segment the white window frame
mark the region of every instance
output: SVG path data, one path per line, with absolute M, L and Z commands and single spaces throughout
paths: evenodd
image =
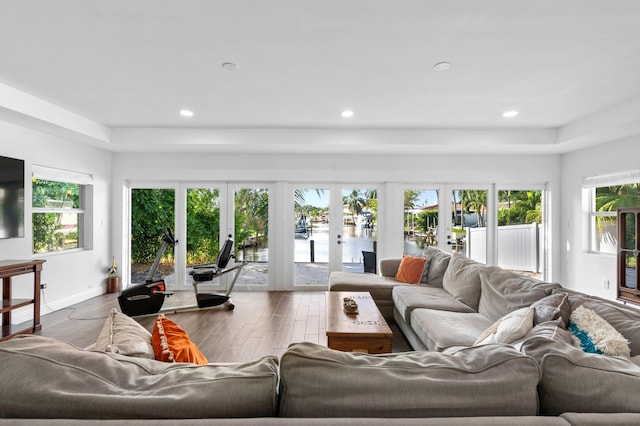
M 36 252 L 33 243 L 33 222 L 32 229 L 31 250 L 32 254 L 42 255 L 59 254 L 92 249 L 93 241 L 92 225 L 93 221 L 92 207 L 93 203 L 93 179 L 92 175 L 80 172 L 70 171 L 36 165 L 32 165 L 32 175 L 33 179 L 64 183 L 75 184 L 79 186 L 79 203 L 80 207 L 76 208 L 54 207 L 33 207 L 33 199 L 31 204 L 32 210 L 32 214 L 47 213 L 74 214 L 78 216 L 78 246 L 70 249 L 66 249 L 43 252 Z
M 583 178 L 582 184 L 583 190 L 583 206 L 586 206 L 588 212 L 587 219 L 587 223 L 589 239 L 586 251 L 597 254 L 616 255 L 616 245 L 609 251 L 600 250 L 596 241 L 597 233 L 595 228 L 598 217 L 613 217 L 617 221 L 617 212 L 597 212 L 595 198 L 597 188 L 618 185 L 640 183 L 640 170 L 633 170 L 624 172 L 587 177 Z

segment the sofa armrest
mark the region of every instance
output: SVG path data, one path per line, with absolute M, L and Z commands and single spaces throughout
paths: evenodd
M 395 278 L 396 274 L 402 258 L 386 258 L 384 259 L 380 259 L 378 267 L 379 275 L 387 277 Z

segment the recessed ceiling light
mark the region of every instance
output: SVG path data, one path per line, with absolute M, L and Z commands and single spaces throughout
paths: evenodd
M 519 112 L 514 110 L 509 110 L 511 111 L 507 111 L 502 114 L 504 118 L 511 118 L 516 116 L 520 113 Z
M 353 117 L 354 113 L 353 111 L 349 110 L 345 110 L 341 112 L 341 116 L 345 118 L 349 118 Z
M 434 70 L 440 72 L 448 70 L 451 68 L 451 64 L 447 62 L 439 62 L 434 65 Z
M 180 115 L 184 117 L 193 117 L 194 115 L 193 111 L 184 109 L 182 110 L 180 110 Z
M 239 70 L 239 66 L 237 64 L 230 62 L 226 62 L 221 64 L 222 68 L 230 72 L 236 72 Z

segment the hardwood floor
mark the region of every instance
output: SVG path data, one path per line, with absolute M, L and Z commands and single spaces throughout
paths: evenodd
M 231 296 L 236 308 L 231 312 L 220 306 L 209 309 L 165 314 L 186 331 L 210 362 L 244 362 L 254 360 L 266 355 L 281 356 L 290 343 L 306 341 L 327 345 L 326 330 L 325 292 L 236 292 Z M 42 330 L 39 334 L 68 342 L 82 348 L 94 343 L 111 308 L 118 308 L 117 293 L 96 297 L 68 308 L 45 315 L 41 318 Z M 166 299 L 163 308 L 195 304 L 194 292 L 176 292 Z M 395 324 L 390 324 L 394 334 L 392 346 L 394 352 L 409 351 L 410 347 Z M 135 319 L 151 332 L 155 315 Z

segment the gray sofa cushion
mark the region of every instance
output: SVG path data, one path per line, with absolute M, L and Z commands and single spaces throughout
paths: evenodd
M 423 285 L 416 285 L 412 286 L 401 286 L 394 288 L 392 293 L 394 306 L 405 322 L 409 322 L 411 312 L 417 308 L 425 308 L 459 312 L 475 312 L 471 308 L 458 300 L 442 288 Z
M 426 309 L 414 309 L 411 313 L 410 320 L 411 326 L 415 334 L 424 344 L 429 350 L 436 351 L 441 351 L 451 347 L 464 346 L 471 346 L 484 331 L 494 323 L 477 313 L 465 313 Z
M 202 366 L 184 363 L 170 363 L 115 354 L 85 351 L 59 341 L 35 335 L 16 337 L 0 344 L 0 413 L 6 417 L 28 418 L 125 419 L 242 417 L 273 416 L 276 412 L 278 377 L 278 359 L 270 356 L 257 361 L 243 364 L 206 365 Z
M 443 278 L 446 271 L 447 270 L 451 255 L 435 247 L 426 247 L 423 254 L 430 259 L 427 283 L 432 286 L 441 287 L 443 286 Z
M 601 426 L 605 424 L 612 425 L 601 421 L 600 423 L 588 422 L 588 416 L 578 422 L 569 423 L 558 417 L 526 416 L 485 416 L 487 417 L 415 418 L 411 419 L 405 418 L 346 418 L 342 417 L 330 418 L 293 418 L 271 417 L 232 419 L 194 419 L 172 420 L 159 419 L 147 420 L 80 420 L 58 419 L 0 419 L 0 426 L 8 425 L 13 426 L 124 426 L 377 426 L 458 426 L 462 425 L 483 426 L 564 426 L 580 425 Z M 634 414 L 616 414 L 608 418 L 634 420 Z M 636 426 L 640 424 L 637 420 L 640 415 L 636 415 L 635 423 L 615 423 L 615 425 L 630 426 Z
M 462 255 L 457 254 L 452 256 L 443 278 L 443 288 L 457 299 L 477 311 L 480 298 L 481 287 L 479 274 L 486 266 L 466 257 Z
M 374 356 L 363 354 L 340 352 L 310 343 L 298 343 L 290 346 L 281 359 L 281 394 L 280 417 L 426 417 L 532 415 L 537 413 L 536 387 L 540 374 L 540 368 L 536 361 L 506 346 L 494 345 L 463 349 L 452 355 L 424 351 Z
M 393 313 L 392 290 L 398 286 L 415 286 L 415 284 L 407 284 L 396 281 L 392 278 L 371 274 L 335 271 L 330 274 L 329 283 L 329 291 L 369 292 L 381 313 L 388 320 L 393 319 Z
M 395 286 L 414 286 L 414 284 L 401 283 L 390 278 L 372 274 L 365 274 L 339 271 L 335 271 L 330 274 L 329 291 L 344 291 L 369 292 L 375 301 L 382 300 L 392 301 L 392 291 Z
M 553 350 L 542 357 L 542 377 L 539 385 L 540 413 L 546 415 L 558 415 L 565 412 L 588 412 L 612 413 L 619 412 L 640 413 L 640 404 L 638 404 L 638 391 L 640 387 L 640 367 L 632 362 L 627 358 L 589 354 L 568 345 L 564 345 L 563 350 Z
M 617 425 L 618 426 L 635 426 L 640 425 L 640 414 L 636 413 L 563 413 L 559 418 L 567 421 L 570 425 L 589 426 Z
M 535 302 L 531 305 L 535 310 L 534 324 L 540 324 L 549 321 L 558 320 L 560 325 L 561 325 L 566 329 L 569 323 L 571 314 L 571 308 L 568 296 L 568 294 L 558 292 L 545 297 Z
M 547 283 L 508 271 L 496 266 L 489 266 L 482 269 L 479 274 L 481 289 L 481 294 L 478 307 L 478 312 L 490 319 L 495 321 L 502 317 L 508 313 L 520 308 L 528 306 L 541 299 L 551 294 L 553 290 L 562 287 L 556 283 Z

